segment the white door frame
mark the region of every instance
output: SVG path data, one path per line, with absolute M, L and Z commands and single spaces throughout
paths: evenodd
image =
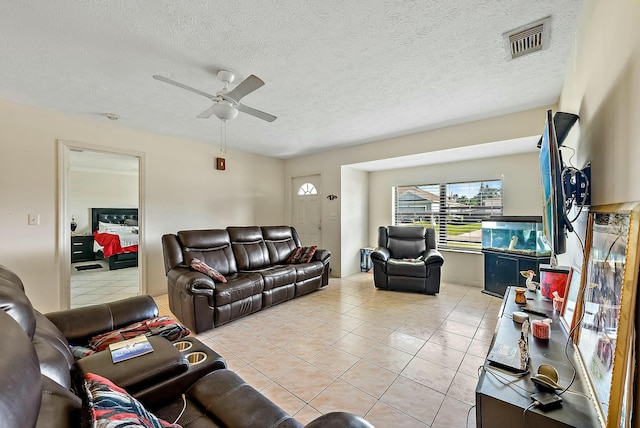
M 76 149 L 123 155 L 134 156 L 139 159 L 138 184 L 138 200 L 139 238 L 138 254 L 139 294 L 146 294 L 145 244 L 144 187 L 144 166 L 145 154 L 141 152 L 65 140 L 57 140 L 58 146 L 58 233 L 58 247 L 57 258 L 59 266 L 59 297 L 58 308 L 63 309 L 70 309 L 70 295 L 71 241 L 69 232 L 68 187 L 69 179 L 68 175 L 71 149 Z

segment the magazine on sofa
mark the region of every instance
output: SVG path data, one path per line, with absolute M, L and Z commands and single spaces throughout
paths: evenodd
M 109 345 L 109 349 L 112 356 L 113 363 L 117 363 L 132 358 L 152 352 L 153 348 L 145 335 L 141 335 L 133 338 Z

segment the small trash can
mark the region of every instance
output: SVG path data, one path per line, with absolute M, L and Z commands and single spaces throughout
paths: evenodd
M 360 258 L 361 272 L 367 272 L 371 270 L 372 269 L 371 252 L 375 249 L 372 247 L 365 247 L 360 250 L 361 254 L 360 253 Z

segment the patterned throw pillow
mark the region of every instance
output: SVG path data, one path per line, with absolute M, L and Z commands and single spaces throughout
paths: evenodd
M 87 356 L 95 353 L 96 352 L 92 349 L 88 347 L 80 346 L 72 346 L 71 348 L 72 354 L 75 360 L 77 360 L 83 358 Z
M 313 246 L 309 247 L 297 247 L 291 254 L 287 260 L 287 263 L 292 264 L 309 263 L 313 257 L 317 249 L 317 246 Z
M 88 345 L 92 349 L 96 351 L 100 351 L 108 348 L 109 344 L 115 343 L 141 335 L 151 336 L 158 335 L 165 338 L 170 341 L 174 341 L 190 334 L 189 330 L 168 316 L 162 316 L 160 317 L 152 318 L 132 324 L 128 326 L 92 337 Z
M 305 247 L 300 259 L 300 263 L 309 263 L 312 259 L 317 249 L 317 246 L 312 246 L 308 247 Z
M 121 388 L 117 386 L 107 379 L 92 373 L 87 373 L 84 382 L 84 389 L 86 394 L 85 417 L 90 420 L 85 422 L 82 426 L 90 426 L 94 428 L 117 428 L 137 426 L 151 428 L 182 428 L 177 424 L 171 424 L 157 417 L 145 409 L 141 403 Z
M 196 258 L 193 258 L 189 266 L 194 270 L 198 271 L 205 274 L 209 276 L 216 281 L 220 282 L 225 283 L 227 282 L 226 278 L 219 272 L 202 261 Z
M 303 247 L 296 247 L 289 256 L 287 260 L 288 265 L 289 264 L 295 264 L 300 262 L 300 258 L 303 250 Z

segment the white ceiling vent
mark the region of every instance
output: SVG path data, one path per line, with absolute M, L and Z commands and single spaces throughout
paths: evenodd
M 551 16 L 545 18 L 518 28 L 503 34 L 507 54 L 509 59 L 514 59 L 536 51 L 547 49 L 549 44 L 549 37 Z

